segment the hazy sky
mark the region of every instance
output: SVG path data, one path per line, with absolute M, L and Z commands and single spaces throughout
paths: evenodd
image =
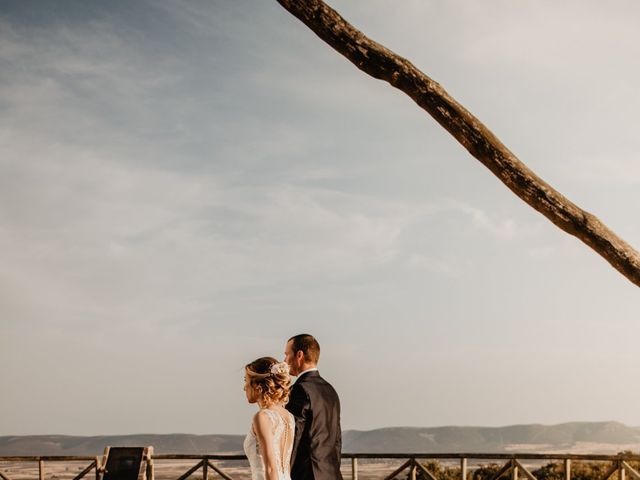
M 245 405 L 242 366 L 262 354 L 281 357 L 287 337 L 304 331 L 315 334 L 323 347 L 320 370 L 342 395 L 344 429 L 369 429 L 386 426 L 493 425 L 613 420 L 640 426 L 640 385 L 637 381 L 640 291 L 582 243 L 564 233 L 516 197 L 406 96 L 358 71 L 273 0 L 131 1 L 68 0 L 46 1 L 0 0 L 0 434 L 245 433 L 255 407 Z M 632 1 L 417 1 L 332 0 L 332 5 L 366 34 L 414 62 L 482 120 L 528 166 L 581 207 L 593 212 L 637 249 L 640 245 L 640 64 L 640 4 Z

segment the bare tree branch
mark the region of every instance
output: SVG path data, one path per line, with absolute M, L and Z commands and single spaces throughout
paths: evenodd
M 276 0 L 287 10 L 299 19 L 327 43 L 363 71 L 377 79 L 384 80 L 405 93 L 426 111 L 475 157 L 498 177 L 504 184 L 529 205 L 544 215 L 562 230 L 580 239 L 604 258 L 615 268 L 635 284 L 640 286 L 640 255 L 629 245 L 592 214 L 581 209 L 537 176 L 508 149 L 500 141 L 490 130 L 453 98 L 438 84 L 414 66 L 411 62 L 365 36 L 321 0 Z

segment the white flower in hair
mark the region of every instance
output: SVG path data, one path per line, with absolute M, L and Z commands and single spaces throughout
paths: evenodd
M 272 365 L 270 369 L 271 373 L 275 375 L 280 374 L 288 374 L 289 372 L 289 367 L 287 363 L 285 362 L 278 362 L 280 363 L 275 363 Z

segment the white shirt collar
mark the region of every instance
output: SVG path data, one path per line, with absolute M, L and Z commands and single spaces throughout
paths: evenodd
M 305 374 L 306 373 L 313 371 L 318 371 L 318 369 L 317 367 L 313 367 L 305 370 L 297 375 L 297 378 L 299 378 Z

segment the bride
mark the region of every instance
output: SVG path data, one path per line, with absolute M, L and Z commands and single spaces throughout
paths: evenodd
M 291 480 L 290 473 L 290 460 L 293 446 L 295 423 L 294 417 L 284 407 L 288 400 L 291 381 L 287 364 L 270 357 L 262 357 L 246 365 L 244 390 L 249 403 L 257 403 L 260 409 L 253 417 L 252 426 L 244 441 L 244 450 L 250 464 L 252 475 L 252 480 Z

